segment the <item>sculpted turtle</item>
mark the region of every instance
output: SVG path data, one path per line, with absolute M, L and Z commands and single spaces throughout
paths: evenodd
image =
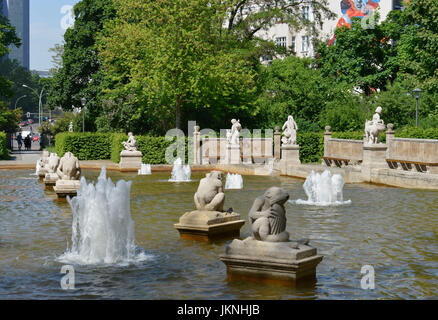
M 222 180 L 222 173 L 217 171 L 213 171 L 207 174 L 205 178 L 201 179 L 198 189 L 194 196 L 195 203 L 198 210 L 211 211 L 216 211 L 223 212 L 224 201 L 225 199 L 225 195 L 223 191 Z
M 79 180 L 81 172 L 78 159 L 70 152 L 67 152 L 60 160 L 59 165 L 56 172 L 61 180 Z
M 289 198 L 289 194 L 284 189 L 277 187 L 271 187 L 261 196 L 255 200 L 249 214 L 251 229 L 254 238 L 258 240 L 272 242 L 287 242 L 289 239 L 289 234 L 286 230 L 286 211 L 284 205 Z

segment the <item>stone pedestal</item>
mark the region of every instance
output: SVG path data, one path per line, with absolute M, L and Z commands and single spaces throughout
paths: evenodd
M 197 211 L 187 212 L 180 218 L 179 223 L 173 226 L 179 231 L 181 239 L 191 239 L 203 241 L 236 237 L 239 237 L 240 233 L 240 228 L 244 225 L 245 221 L 240 219 L 240 214 L 212 211 Z
M 302 241 L 276 242 L 271 242 L 259 241 L 251 237 L 244 240 L 235 239 L 226 247 L 225 254 L 220 256 L 221 261 L 226 264 L 228 276 L 242 276 L 246 278 L 251 278 L 259 280 L 280 280 L 295 283 L 301 280 L 315 278 L 317 265 L 322 261 L 323 256 L 317 254 L 317 249 L 306 244 Z
M 73 197 L 77 195 L 77 191 L 79 190 L 80 186 L 80 181 L 78 180 L 58 180 L 53 188 L 59 198 L 65 198 L 68 196 Z
M 280 170 L 281 174 L 287 174 L 287 171 L 289 166 L 293 166 L 300 165 L 301 163 L 299 157 L 299 152 L 300 148 L 299 145 L 284 145 L 282 146 L 281 147 L 281 151 Z
M 47 187 L 51 187 L 55 186 L 57 181 L 58 181 L 59 177 L 56 173 L 48 173 L 45 175 L 44 182 L 45 186 Z
M 40 181 L 43 181 L 47 173 L 47 170 L 42 168 L 38 170 L 38 176 Z
M 363 156 L 362 167 L 366 167 L 375 169 L 389 168 L 386 161 L 387 145 L 385 144 L 363 144 Z
M 226 164 L 239 164 L 241 163 L 240 150 L 240 145 L 227 145 L 226 148 L 226 158 L 225 160 Z
M 121 171 L 133 171 L 138 172 L 139 169 L 141 169 L 142 159 L 142 153 L 139 151 L 131 151 L 123 150 L 120 154 L 120 161 L 119 166 Z

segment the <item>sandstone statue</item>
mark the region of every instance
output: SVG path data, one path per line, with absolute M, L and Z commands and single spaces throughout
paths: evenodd
M 372 120 L 368 121 L 368 119 L 365 124 L 365 131 L 366 141 L 370 144 L 377 144 L 378 142 L 379 134 L 384 131 L 386 127 L 383 120 L 380 117 L 382 110 L 383 109 L 379 106 L 376 110 Z
M 59 166 L 60 159 L 56 153 L 51 153 L 49 158 L 48 159 L 48 163 L 46 167 L 47 169 L 47 173 L 51 173 L 52 174 L 57 172 L 58 164 Z
M 296 123 L 292 115 L 289 115 L 287 120 L 284 124 L 282 128 L 283 132 L 283 136 L 282 141 L 283 145 L 296 145 L 297 132 L 298 128 Z
M 223 212 L 224 203 L 225 199 L 225 195 L 223 191 L 222 178 L 222 173 L 218 171 L 213 171 L 207 174 L 205 178 L 201 179 L 197 192 L 195 194 L 194 199 L 196 206 L 197 210 L 204 211 L 216 211 Z
M 287 242 L 289 239 L 289 234 L 286 230 L 286 211 L 284 205 L 289 198 L 289 194 L 284 189 L 277 187 L 271 187 L 261 196 L 255 200 L 249 214 L 249 218 L 253 237 L 257 240 L 271 242 Z
M 78 159 L 70 152 L 67 152 L 60 160 L 59 165 L 56 171 L 58 175 L 60 180 L 79 180 L 81 174 L 81 170 L 80 168 Z
M 126 151 L 133 152 L 137 152 L 138 150 L 138 144 L 136 138 L 134 137 L 132 132 L 129 132 L 128 135 L 128 140 L 122 143 Z
M 231 121 L 232 125 L 231 129 L 231 133 L 227 138 L 228 144 L 231 145 L 238 145 L 240 144 L 239 141 L 240 132 L 242 128 L 241 123 L 240 125 L 240 120 L 232 119 Z

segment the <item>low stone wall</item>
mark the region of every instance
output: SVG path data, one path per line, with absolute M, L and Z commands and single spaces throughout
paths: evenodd
M 428 172 L 433 173 L 438 173 L 438 140 L 420 139 L 398 138 L 392 138 L 388 144 L 387 159 L 388 164 L 391 169 L 396 169 L 408 171 Z
M 331 138 L 326 141 L 324 152 L 324 162 L 328 165 L 334 165 L 339 166 L 357 163 L 361 162 L 363 158 L 363 140 L 335 139 Z
M 274 158 L 274 144 L 273 138 L 244 138 L 240 140 L 240 152 L 242 161 L 247 164 L 256 163 L 263 163 L 270 159 Z M 226 154 L 227 138 L 202 138 L 200 147 L 201 151 L 201 164 L 215 164 L 225 160 L 226 158 Z

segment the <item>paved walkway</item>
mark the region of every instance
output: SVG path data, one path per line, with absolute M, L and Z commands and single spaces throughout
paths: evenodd
M 8 169 L 12 168 L 17 169 L 33 169 L 36 167 L 36 163 L 41 156 L 41 151 L 13 151 L 10 160 L 4 160 L 0 161 L 0 169 Z

